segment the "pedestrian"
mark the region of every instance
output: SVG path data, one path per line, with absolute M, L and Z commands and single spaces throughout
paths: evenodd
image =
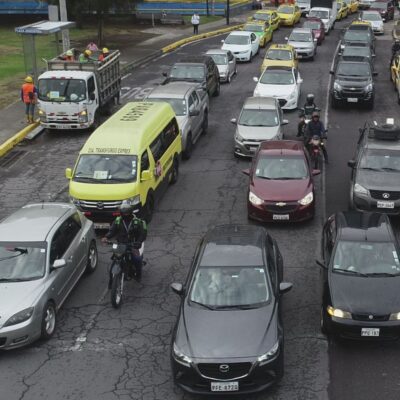
M 191 22 L 193 26 L 193 34 L 196 35 L 198 34 L 198 29 L 200 22 L 200 18 L 199 16 L 195 11 L 191 18 Z
M 86 49 L 92 51 L 98 51 L 98 47 L 97 46 L 94 42 L 90 42 L 87 46 Z
M 83 63 L 87 63 L 93 60 L 89 57 L 92 55 L 92 51 L 90 50 L 85 50 L 84 52 L 79 55 L 79 62 Z
M 27 76 L 25 79 L 21 89 L 21 99 L 25 105 L 25 111 L 27 123 L 34 123 L 34 111 L 37 98 L 37 89 L 34 84 L 32 76 Z
M 105 47 L 102 49 L 102 53 L 99 55 L 98 60 L 99 61 L 104 61 L 104 60 L 108 55 L 109 57 L 109 49 Z

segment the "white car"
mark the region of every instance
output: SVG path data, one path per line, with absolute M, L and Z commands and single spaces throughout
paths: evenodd
M 282 109 L 292 110 L 297 108 L 301 89 L 301 83 L 303 82 L 297 69 L 292 67 L 274 66 L 270 66 L 265 70 L 259 79 L 256 77 L 253 78 L 257 84 L 254 90 L 254 97 L 273 97 L 278 99 Z
M 225 40 L 222 40 L 222 50 L 228 50 L 232 52 L 235 57 L 238 61 L 247 61 L 251 62 L 252 58 L 259 52 L 259 38 L 255 33 L 246 31 L 232 31 Z
M 377 11 L 362 11 L 359 16 L 359 20 L 364 21 L 366 21 L 370 23 L 375 34 L 384 34 L 384 25 L 383 20 L 379 12 Z

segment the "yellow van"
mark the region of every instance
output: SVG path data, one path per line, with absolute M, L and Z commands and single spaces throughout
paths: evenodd
M 150 222 L 153 212 L 155 203 L 168 184 L 177 182 L 180 156 L 182 150 L 181 137 L 174 111 L 168 103 L 134 102 L 127 104 L 94 131 L 81 150 L 73 170 L 66 168 L 66 177 L 70 180 L 69 189 L 71 200 L 86 216 L 94 221 L 97 228 L 106 228 L 118 213 L 118 208 L 123 200 L 129 200 L 142 217 Z

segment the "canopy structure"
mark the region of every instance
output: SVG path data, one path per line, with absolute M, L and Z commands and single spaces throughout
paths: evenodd
M 35 37 L 38 35 L 44 36 L 45 35 L 55 35 L 56 48 L 55 53 L 57 54 L 61 53 L 59 35 L 59 33 L 63 30 L 71 28 L 75 26 L 75 22 L 63 21 L 41 21 L 35 23 L 15 28 L 15 32 L 22 35 L 23 39 L 23 44 L 25 67 L 25 72 L 32 75 L 36 81 L 38 74 L 36 44 Z

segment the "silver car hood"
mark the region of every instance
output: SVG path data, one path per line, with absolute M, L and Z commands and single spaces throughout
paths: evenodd
M 22 282 L 12 282 L 0 283 L 0 328 L 13 315 L 27 308 L 34 306 L 38 298 L 46 288 L 43 282 L 43 278 L 37 280 Z
M 291 45 L 296 48 L 312 48 L 314 47 L 313 42 L 306 42 L 288 41 L 288 44 Z
M 228 65 L 217 65 L 218 70 L 221 76 L 221 74 L 227 74 L 229 72 L 229 68 Z
M 280 126 L 266 127 L 259 127 L 239 125 L 237 127 L 237 131 L 242 138 L 246 141 L 249 140 L 257 140 L 255 141 L 264 140 L 270 140 L 275 138 L 279 134 L 280 130 Z

